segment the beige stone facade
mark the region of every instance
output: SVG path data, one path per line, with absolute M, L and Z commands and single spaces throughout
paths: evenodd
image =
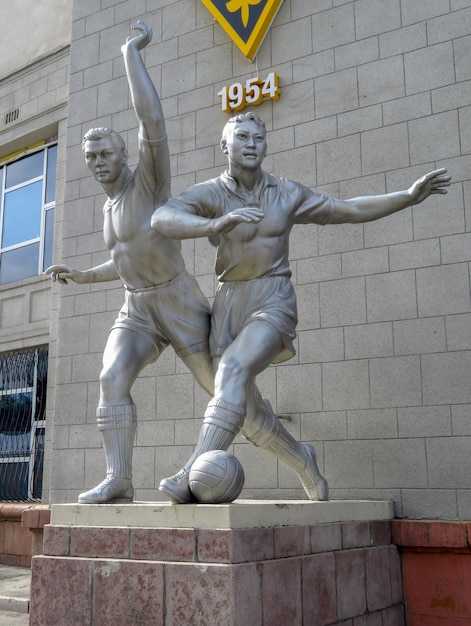
M 471 517 L 469 462 L 471 447 L 471 368 L 470 231 L 471 1 L 465 0 L 418 2 L 414 0 L 285 0 L 253 64 L 244 58 L 199 0 L 103 0 L 98 3 L 75 0 L 73 13 L 67 127 L 62 107 L 68 101 L 59 85 L 46 106 L 68 148 L 60 157 L 59 182 L 66 166 L 64 212 L 57 211 L 56 257 L 84 270 L 109 258 L 101 234 L 104 195 L 83 164 L 80 145 L 83 133 L 91 126 L 111 126 L 127 140 L 132 167 L 137 157 L 136 120 L 131 106 L 120 49 L 132 22 L 141 17 L 154 29 L 154 40 L 145 53 L 146 63 L 162 98 L 172 156 L 173 194 L 221 172 L 226 164 L 217 144 L 227 116 L 217 95 L 224 86 L 277 72 L 282 93 L 277 101 L 267 100 L 256 109 L 269 127 L 266 169 L 333 196 L 345 198 L 406 188 L 420 175 L 437 167 L 447 167 L 454 180 L 448 195 L 431 197 L 425 204 L 370 224 L 320 227 L 298 225 L 292 233 L 290 259 L 299 307 L 297 355 L 285 364 L 269 368 L 259 379 L 260 388 L 281 414 L 292 416 L 287 426 L 299 440 L 314 442 L 334 499 L 393 499 L 399 516 L 451 519 Z M 10 319 L 17 319 L 15 306 L 34 314 L 29 327 L 47 338 L 47 322 L 50 315 L 50 381 L 45 501 L 69 503 L 104 474 L 104 459 L 95 422 L 101 356 L 108 331 L 124 298 L 120 283 L 52 287 L 41 277 L 24 284 L 0 288 L 0 297 Z M 135 486 L 138 500 L 160 500 L 158 480 L 177 469 L 193 450 L 207 398 L 170 348 L 157 363 L 144 371 L 133 389 L 139 422 L 134 461 Z M 239 438 L 233 447 L 247 474 L 243 498 L 303 498 L 296 475 Z M 214 296 L 213 250 L 205 240 L 184 242 L 185 261 L 210 300 Z M 3 336 L 29 342 L 25 325 L 15 331 L 1 329 Z M 68 59 L 58 52 L 55 80 Z M 24 106 L 35 106 L 30 92 Z M 21 136 L 18 126 L 9 141 Z
M 18 6 L 4 7 L 0 33 L 2 56 L 0 67 L 0 164 L 11 155 L 22 152 L 36 143 L 57 138 L 59 145 L 59 159 L 56 200 L 60 208 L 63 192 L 66 124 L 69 78 L 69 56 L 71 8 L 71 0 L 49 0 L 39 4 L 30 0 L 20 0 Z M 0 286 L 0 332 L 1 350 L 15 349 L 49 343 L 50 288 L 48 278 L 40 276 Z
M 60 245 L 65 171 L 65 152 L 67 125 L 67 110 L 69 86 L 69 65 L 72 0 L 49 0 L 39 4 L 30 0 L 21 0 L 18 4 L 6 4 L 2 9 L 2 22 L 0 26 L 0 45 L 2 52 L 0 67 L 0 164 L 4 165 L 27 153 L 30 147 L 43 143 L 57 142 L 57 159 L 55 225 L 55 242 Z M 43 274 L 0 285 L 0 354 L 31 349 L 48 345 L 56 324 L 52 318 L 50 279 Z M 48 428 L 48 434 L 53 430 Z

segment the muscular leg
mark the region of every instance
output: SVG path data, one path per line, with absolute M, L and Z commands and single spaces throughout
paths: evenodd
M 277 330 L 271 325 L 265 322 L 258 321 L 251 323 L 245 327 L 220 358 L 215 377 L 215 391 L 213 400 L 208 404 L 203 425 L 203 429 L 194 456 L 198 456 L 204 452 L 213 449 L 227 449 L 243 425 L 247 409 L 247 389 L 252 386 L 256 376 L 267 367 L 279 353 L 282 347 L 282 339 Z
M 174 476 L 162 480 L 159 488 L 175 502 L 184 503 L 191 501 L 191 493 L 188 486 L 188 476 L 192 465 L 197 458 L 206 451 L 218 449 L 227 449 L 242 426 L 246 412 L 247 400 L 246 388 L 251 380 L 268 366 L 279 353 L 282 347 L 282 340 L 277 330 L 272 325 L 258 320 L 246 326 L 224 353 L 219 362 L 215 378 L 215 393 L 207 408 L 196 448 L 193 454 L 180 472 Z
M 226 350 L 219 361 L 215 378 L 215 392 L 213 400 L 209 403 L 206 411 L 202 430 L 194 456 L 197 457 L 204 452 L 213 449 L 227 449 L 243 425 L 247 410 L 248 400 L 247 390 L 252 389 L 256 375 L 261 372 L 269 366 L 282 349 L 282 339 L 278 331 L 271 324 L 261 321 L 255 321 L 246 326 Z
M 231 351 L 239 337 L 234 342 L 225 352 L 217 373 L 215 384 L 216 388 L 215 397 L 220 392 L 223 398 L 231 397 L 237 401 L 245 403 L 246 415 L 241 434 L 250 442 L 283 461 L 297 473 L 310 500 L 328 500 L 328 487 L 317 466 L 315 450 L 312 446 L 296 441 L 281 423 L 268 402 L 262 399 L 258 390 L 255 386 L 255 376 L 266 368 L 280 352 L 282 347 L 282 338 L 276 329 L 269 324 L 256 322 L 245 328 L 250 331 L 243 336 L 243 342 L 236 346 L 236 368 L 240 369 L 248 375 L 243 388 L 237 379 L 231 366 Z M 224 360 L 227 364 L 226 368 L 222 367 Z M 269 341 L 273 351 L 268 346 Z M 243 355 L 240 359 L 239 352 Z
M 281 351 L 283 345 L 281 336 L 275 327 L 268 323 L 260 320 L 252 322 L 246 326 L 226 350 L 220 359 L 215 378 L 215 398 L 223 398 L 227 401 L 245 408 L 247 403 L 247 385 L 254 380 L 256 376 L 266 369 L 273 361 Z
M 110 332 L 103 356 L 103 366 L 100 376 L 100 397 L 99 406 L 113 406 L 133 403 L 130 393 L 131 388 L 139 374 L 145 366 L 155 361 L 158 356 L 157 348 L 151 341 L 142 335 L 125 328 L 114 328 Z
M 199 456 L 208 450 L 228 448 L 239 430 L 247 440 L 283 461 L 297 473 L 310 500 L 328 500 L 328 484 L 319 471 L 313 446 L 297 442 L 285 428 L 272 410 L 268 402 L 263 400 L 254 384 L 255 376 L 266 368 L 281 350 L 281 336 L 269 323 L 255 322 L 245 328 L 242 332 L 225 352 L 218 365 L 215 381 L 215 396 L 208 406 L 196 449 L 182 470 L 175 476 L 161 482 L 160 489 L 175 501 L 182 503 L 190 501 L 191 495 L 188 486 L 188 475 L 192 465 Z
M 213 396 L 214 392 L 214 378 L 213 365 L 208 351 L 206 350 L 194 353 L 182 358 L 182 360 L 190 370 L 196 380 L 204 390 L 208 392 L 209 395 Z
M 116 328 L 111 330 L 103 356 L 103 367 L 100 377 L 100 399 L 97 411 L 97 423 L 102 439 L 106 459 L 107 471 L 105 480 L 95 487 L 79 496 L 79 503 L 100 503 L 120 500 L 131 501 L 133 497 L 132 476 L 132 454 L 136 425 L 136 410 L 130 394 L 131 388 L 139 373 L 146 365 L 154 361 L 157 356 L 155 345 L 144 337 L 127 329 Z

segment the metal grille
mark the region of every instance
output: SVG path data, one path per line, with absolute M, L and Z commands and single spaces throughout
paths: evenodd
M 0 354 L 0 501 L 27 501 L 40 500 L 42 492 L 42 481 L 44 445 L 48 351 L 47 346 L 24 351 L 12 352 Z
M 17 108 L 10 111 L 5 114 L 5 124 L 9 124 L 15 121 L 19 118 L 19 108 Z

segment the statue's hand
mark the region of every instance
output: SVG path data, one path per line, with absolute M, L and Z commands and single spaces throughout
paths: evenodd
M 45 270 L 45 274 L 51 275 L 53 281 L 56 282 L 57 281 L 62 284 L 67 284 L 69 279 L 76 283 L 81 284 L 88 282 L 87 278 L 86 273 L 66 265 L 52 265 Z
M 262 209 L 258 207 L 242 207 L 214 220 L 211 229 L 211 235 L 215 234 L 219 234 L 231 231 L 233 229 L 238 225 L 242 223 L 251 223 L 255 224 L 261 221 L 264 216 L 264 213 Z
M 127 47 L 133 46 L 139 50 L 143 49 L 151 42 L 152 38 L 152 29 L 146 24 L 142 21 L 138 19 L 137 23 L 132 25 L 131 29 L 139 32 L 136 33 L 127 37 L 126 43 L 122 46 L 123 50 Z
M 447 171 L 446 168 L 441 168 L 428 173 L 413 183 L 413 184 L 408 191 L 412 199 L 412 204 L 417 204 L 425 200 L 430 194 L 445 194 L 449 191 L 444 188 L 450 186 L 451 176 L 445 175 Z

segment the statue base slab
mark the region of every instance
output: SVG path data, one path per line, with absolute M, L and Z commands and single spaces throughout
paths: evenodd
M 396 547 L 391 544 L 392 502 L 349 501 L 316 502 L 300 501 L 239 501 L 225 505 L 174 505 L 162 503 L 139 503 L 120 505 L 52 505 L 51 525 L 45 526 L 44 555 L 33 557 L 30 614 L 30 625 L 118 626 L 151 625 L 251 626 L 352 624 L 358 622 L 404 626 L 403 597 L 400 560 Z
M 57 525 L 90 526 L 126 526 L 141 527 L 182 528 L 186 527 L 231 529 L 253 527 L 275 527 L 279 526 L 350 521 L 393 519 L 394 514 L 393 501 L 352 501 L 334 500 L 326 502 L 318 502 L 295 500 L 241 500 L 227 504 L 197 504 L 175 505 L 168 503 L 137 502 L 130 504 L 85 505 L 73 504 L 51 505 L 51 523 Z

